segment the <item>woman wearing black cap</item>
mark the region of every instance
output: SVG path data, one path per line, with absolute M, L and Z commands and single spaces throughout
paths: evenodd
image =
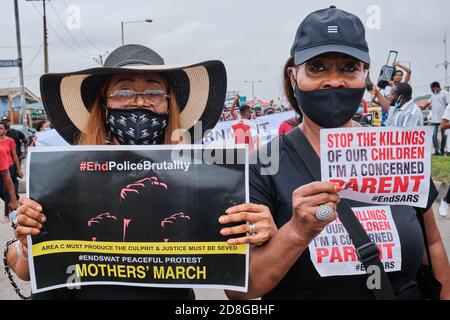
M 389 299 L 422 299 L 417 282 L 417 275 L 423 261 L 428 264 L 424 250 L 424 238 L 414 208 L 406 206 L 392 206 L 388 209 L 374 212 L 390 212 L 399 239 L 393 241 L 397 251 L 381 246 L 381 256 L 396 259 L 399 268 L 389 273 L 390 264 L 384 265 L 386 282 L 392 287 L 373 292 L 367 287 L 368 279 L 363 270 L 354 268 L 358 265 L 356 250 L 343 226 L 343 207 L 347 200 L 341 199 L 338 194 L 341 188 L 329 182 L 320 182 L 320 129 L 325 128 L 339 128 L 357 126 L 351 120 L 359 105 L 364 93 L 369 61 L 369 53 L 363 25 L 358 17 L 332 7 L 312 13 L 305 18 L 298 29 L 290 56 L 284 68 L 284 89 L 290 103 L 298 113 L 303 114 L 303 123 L 286 135 L 270 142 L 279 144 L 279 171 L 271 175 L 260 175 L 261 170 L 265 168 L 262 162 L 250 168 L 250 201 L 268 206 L 279 229 L 264 247 L 251 248 L 249 291 L 245 294 L 229 292 L 231 298 L 296 299 Z M 430 207 L 437 195 L 435 187 L 431 182 L 428 205 L 423 213 L 435 275 L 442 284 L 441 298 L 450 298 L 450 271 L 448 259 Z M 359 247 L 358 256 L 369 264 L 378 259 L 379 249 L 371 242 L 369 246 Z M 324 249 L 331 247 L 316 237 L 325 229 L 332 230 L 342 237 L 332 250 Z M 355 221 L 355 208 L 373 205 L 348 200 L 350 213 Z M 312 167 L 319 168 L 318 175 L 314 174 Z M 339 221 L 331 224 L 339 216 Z M 273 148 L 269 143 L 268 150 Z
M 165 65 L 163 59 L 154 51 L 146 47 L 138 45 L 126 45 L 115 50 L 106 59 L 104 67 L 63 74 L 46 74 L 41 77 L 41 92 L 45 108 L 53 125 L 60 135 L 69 143 L 84 145 L 123 144 L 145 145 L 186 143 L 186 136 L 179 137 L 175 133 L 179 128 L 192 133 L 195 125 L 200 124 L 203 131 L 214 127 L 221 114 L 226 92 L 226 72 L 223 63 L 219 61 L 209 61 L 193 65 L 181 66 Z M 78 290 L 59 289 L 39 294 L 34 298 L 57 299 L 193 299 L 193 289 L 150 288 L 118 286 L 88 286 Z M 265 242 L 276 229 L 268 209 L 261 205 L 246 204 L 239 206 L 232 217 L 225 215 L 218 221 L 223 224 L 234 222 L 252 222 L 222 229 L 221 234 L 228 236 L 238 235 L 242 237 L 227 240 L 231 244 L 249 243 L 258 244 Z M 37 235 L 47 219 L 42 212 L 42 207 L 30 199 L 22 199 L 14 226 L 18 250 L 8 250 L 8 263 L 20 278 L 29 280 L 26 236 Z M 98 217 L 94 217 L 96 224 L 104 221 Z M 125 230 L 128 224 L 124 224 L 123 236 L 125 240 Z

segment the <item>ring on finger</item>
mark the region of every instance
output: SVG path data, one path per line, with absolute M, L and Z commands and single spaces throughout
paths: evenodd
M 253 236 L 254 235 L 256 234 L 256 228 L 254 224 L 249 223 L 249 235 Z
M 11 228 L 14 230 L 16 230 L 19 225 L 20 227 L 20 223 L 19 223 L 17 215 L 14 212 L 13 217 L 11 221 Z
M 334 213 L 334 210 L 332 209 L 328 206 L 324 205 L 320 205 L 320 206 L 316 208 L 315 215 L 317 219 L 322 221 L 325 220 L 329 219 Z

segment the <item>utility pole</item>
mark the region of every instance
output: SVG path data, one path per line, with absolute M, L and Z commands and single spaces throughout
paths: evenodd
M 43 24 L 44 44 L 44 73 L 48 73 L 49 72 L 48 55 L 48 34 L 46 18 L 46 0 L 43 0 Z
M 98 56 L 93 58 L 94 61 L 98 64 L 102 66 L 103 66 L 103 56 L 109 55 L 107 54 L 109 53 L 107 50 L 106 54 L 102 55 L 98 55 Z
M 15 19 L 16 29 L 16 33 L 18 56 L 17 62 L 19 69 L 19 76 L 21 91 L 20 100 L 19 115 L 19 119 L 18 123 L 22 125 L 24 134 L 28 139 L 28 133 L 26 113 L 25 104 L 25 92 L 24 83 L 22 55 L 21 43 L 20 26 L 19 15 L 18 0 L 14 0 Z
M 43 3 L 43 27 L 44 55 L 44 73 L 48 73 L 49 72 L 48 53 L 48 34 L 46 18 L 46 1 L 51 1 L 49 0 L 26 0 L 29 1 L 42 1 Z
M 251 83 L 252 85 L 252 95 L 254 107 L 256 104 L 254 92 L 254 87 L 255 83 L 260 83 L 263 81 L 261 80 L 245 80 L 244 83 Z
M 450 90 L 450 88 L 448 80 L 448 67 L 450 64 L 448 60 L 447 51 L 447 34 L 445 31 L 444 37 L 444 41 L 443 39 L 444 45 L 444 62 L 436 65 L 436 68 L 441 65 L 445 68 L 445 89 L 448 93 Z

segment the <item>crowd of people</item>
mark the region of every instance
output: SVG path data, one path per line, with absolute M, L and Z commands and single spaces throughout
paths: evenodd
M 36 127 L 32 134 L 27 138 L 23 132 L 11 127 L 11 120 L 6 116 L 2 116 L 0 123 L 0 149 L 2 149 L 2 161 L 8 165 L 9 178 L 14 186 L 14 197 L 7 189 L 8 182 L 0 182 L 0 197 L 4 203 L 4 214 L 1 220 L 2 223 L 9 223 L 9 211 L 17 209 L 17 201 L 19 198 L 19 179 L 24 179 L 24 173 L 22 168 L 24 164 L 23 160 L 26 158 L 28 147 L 36 145 L 37 136 L 38 132 L 42 132 L 50 129 L 51 125 L 44 114 L 39 121 L 34 122 Z
M 285 112 L 291 110 L 290 108 L 285 106 L 281 104 L 275 104 L 274 100 L 270 100 L 265 106 L 260 104 L 256 104 L 252 107 L 246 103 L 240 104 L 240 95 L 235 95 L 234 99 L 229 106 L 225 105 L 222 111 L 222 113 L 219 119 L 220 122 L 225 121 L 231 121 L 239 119 L 239 113 L 235 111 L 241 107 L 246 108 L 248 107 L 251 112 L 251 119 L 255 119 L 262 116 L 268 115 Z
M 398 127 L 416 127 L 425 125 L 422 110 L 431 109 L 431 124 L 433 127 L 433 140 L 434 156 L 439 156 L 450 155 L 450 148 L 446 152 L 447 138 L 446 130 L 450 128 L 450 93 L 443 89 L 438 81 L 433 81 L 430 85 L 431 94 L 429 98 L 425 103 L 418 105 L 413 97 L 413 91 L 410 83 L 411 70 L 396 62 L 392 66 L 402 68 L 407 73 L 403 80 L 404 73 L 400 70 L 396 70 L 388 86 L 381 90 L 371 83 L 370 93 L 373 95 L 372 103 L 381 107 L 383 114 L 383 120 L 382 125 Z M 441 201 L 438 211 L 441 217 L 446 217 L 448 213 L 450 204 L 450 185 L 446 194 Z M 440 139 L 437 138 L 440 134 Z

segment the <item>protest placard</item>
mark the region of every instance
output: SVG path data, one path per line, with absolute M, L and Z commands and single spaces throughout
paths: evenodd
M 206 148 L 196 145 L 172 148 L 168 146 L 140 146 L 62 147 L 32 148 L 27 163 L 29 175 L 27 190 L 29 197 L 41 204 L 47 219 L 40 234 L 29 239 L 29 257 L 33 293 L 64 287 L 83 285 L 116 285 L 191 288 L 198 287 L 219 288 L 245 291 L 247 287 L 248 263 L 248 245 L 227 245 L 226 238 L 219 233 L 223 226 L 218 223 L 218 218 L 231 206 L 248 202 L 248 161 L 245 146 L 226 149 Z
M 309 249 L 311 260 L 319 274 L 323 277 L 331 276 L 365 274 L 365 270 L 364 265 L 358 260 L 355 248 L 348 233 L 338 218 L 338 219 L 327 225 L 324 229 L 309 245 Z M 351 208 L 371 240 L 376 243 L 380 251 L 380 258 L 386 272 L 398 271 L 401 270 L 401 246 L 397 229 L 389 206 L 375 206 L 371 207 L 365 207 Z
M 270 115 L 258 117 L 258 118 L 246 121 L 247 123 L 251 123 L 256 127 L 258 136 L 262 145 L 277 137 L 280 124 L 284 121 L 296 116 L 294 111 L 288 111 L 286 112 L 278 113 Z M 214 128 L 210 131 L 208 133 L 203 140 L 204 145 L 217 147 L 230 146 L 235 145 L 235 132 L 233 129 L 233 125 L 239 124 L 239 120 L 226 121 L 218 122 Z
M 326 129 L 321 130 L 321 173 L 322 181 L 332 181 L 342 186 L 343 190 L 339 193 L 341 197 L 374 204 L 412 205 L 416 207 L 426 207 L 430 183 L 431 159 L 431 143 L 432 127 L 408 128 L 389 127 L 377 128 L 354 128 Z

